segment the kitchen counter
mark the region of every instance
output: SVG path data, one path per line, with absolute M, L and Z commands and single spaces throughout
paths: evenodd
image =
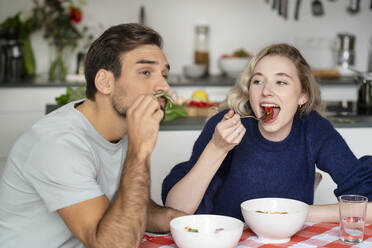
M 225 76 L 218 75 L 214 75 L 206 78 L 196 78 L 190 79 L 185 77 L 181 75 L 169 74 L 169 85 L 172 87 L 215 87 L 234 86 L 236 79 Z M 33 87 L 76 87 L 85 86 L 85 83 L 81 82 L 73 81 L 69 82 L 65 81 L 60 81 L 52 82 L 44 76 L 40 76 L 32 79 L 22 79 L 4 82 L 6 81 L 0 82 L 0 88 Z M 330 85 L 328 86 L 337 85 L 355 85 L 356 83 L 353 77 L 341 77 L 337 78 L 322 78 L 318 80 L 320 85 Z
M 327 117 L 331 122 L 335 128 L 372 128 L 372 116 L 352 115 L 348 115 L 344 116 L 341 115 L 337 116 L 333 116 Z M 183 117 L 175 120 L 164 122 L 161 124 L 160 129 L 161 131 L 188 130 L 202 130 L 206 121 L 206 117 Z

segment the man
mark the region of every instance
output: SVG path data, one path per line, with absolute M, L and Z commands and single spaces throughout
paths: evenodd
M 39 121 L 16 142 L 9 156 L 4 173 L 0 181 L 0 244 L 4 247 L 79 247 L 84 245 L 88 247 L 135 247 L 139 245 L 145 229 L 154 232 L 168 232 L 170 219 L 184 214 L 175 210 L 158 206 L 150 198 L 150 158 L 158 136 L 160 122 L 164 115 L 164 99 L 156 99 L 155 94 L 169 91 L 167 76 L 170 68 L 166 58 L 161 49 L 162 39 L 154 30 L 137 24 L 123 24 L 109 28 L 92 44 L 87 54 L 85 68 L 87 87 L 85 100 L 71 103 L 53 112 Z

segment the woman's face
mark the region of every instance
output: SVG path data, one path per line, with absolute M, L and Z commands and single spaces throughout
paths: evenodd
M 284 139 L 289 135 L 292 125 L 293 119 L 299 105 L 306 103 L 308 99 L 308 95 L 302 91 L 301 85 L 297 70 L 295 66 L 290 59 L 277 55 L 263 57 L 256 65 L 253 71 L 253 75 L 250 82 L 249 91 L 249 98 L 252 109 L 257 117 L 263 116 L 265 106 L 273 107 L 274 113 L 272 119 L 265 121 L 259 121 L 259 129 L 262 135 L 267 139 L 273 141 L 280 141 Z

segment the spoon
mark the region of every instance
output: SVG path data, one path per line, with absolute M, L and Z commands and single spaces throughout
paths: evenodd
M 264 111 L 264 114 L 260 117 L 258 118 L 252 115 L 242 116 L 241 115 L 241 119 L 246 118 L 251 118 L 255 119 L 259 121 L 262 120 L 260 121 L 265 121 L 271 119 L 273 115 L 274 111 L 271 109 L 272 110 L 268 112 Z

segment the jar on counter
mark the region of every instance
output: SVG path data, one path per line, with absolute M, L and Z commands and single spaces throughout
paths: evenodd
M 207 25 L 199 25 L 195 26 L 195 42 L 194 59 L 194 63 L 197 64 L 204 64 L 206 68 L 205 75 L 203 76 L 208 76 L 209 74 L 209 26 Z
M 367 72 L 372 72 L 372 36 L 370 39 L 369 46 L 369 50 L 368 61 L 368 65 Z

